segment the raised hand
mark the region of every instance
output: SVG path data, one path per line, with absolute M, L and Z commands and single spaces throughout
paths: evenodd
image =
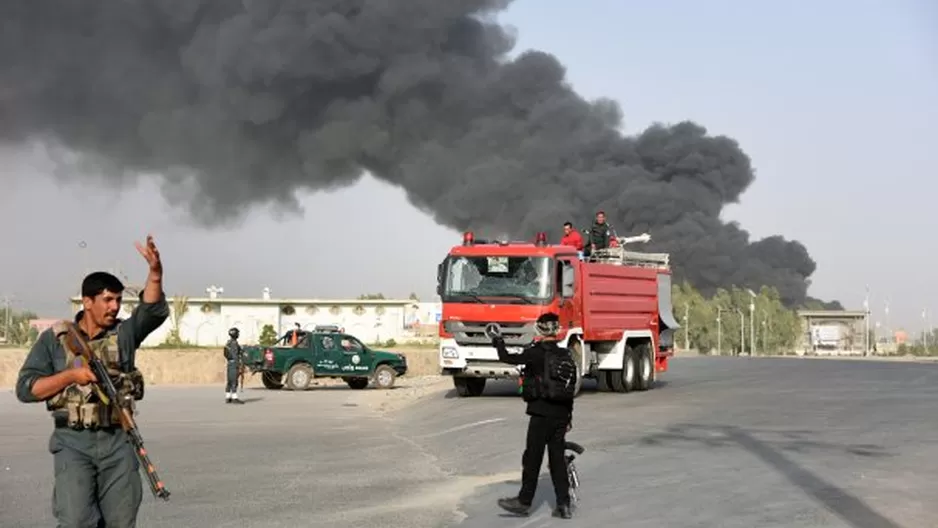
M 135 245 L 139 253 L 144 257 L 148 264 L 150 272 L 156 274 L 162 274 L 163 269 L 159 252 L 153 240 L 152 235 L 148 235 L 146 239 L 146 246 L 136 241 Z

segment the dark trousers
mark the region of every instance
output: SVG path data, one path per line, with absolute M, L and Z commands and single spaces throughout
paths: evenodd
M 518 500 L 525 504 L 531 504 L 534 498 L 546 446 L 550 473 L 558 504 L 569 504 L 570 500 L 569 491 L 569 485 L 564 457 L 565 445 L 565 437 L 569 420 L 564 418 L 541 416 L 531 416 L 527 432 L 526 447 L 522 459 L 523 470 L 522 475 L 522 485 Z
M 58 528 L 135 528 L 137 514 L 142 501 L 142 485 L 138 461 L 126 433 L 119 429 L 92 431 L 76 431 L 68 429 L 57 429 L 53 432 L 49 448 L 54 458 L 54 472 L 55 476 L 52 505 Z
M 235 361 L 228 361 L 227 366 L 226 393 L 236 393 L 238 389 L 238 376 L 239 372 L 238 363 Z

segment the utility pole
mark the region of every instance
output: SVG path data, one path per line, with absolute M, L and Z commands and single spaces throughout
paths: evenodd
M 4 319 L 3 317 L 4 331 L 3 336 L 7 345 L 12 344 L 11 338 L 12 314 L 12 298 L 8 295 L 3 296 Z
M 690 349 L 689 344 L 689 304 L 685 303 L 684 325 L 685 329 L 685 344 L 684 348 L 686 352 Z
M 864 342 L 864 356 L 869 356 L 870 350 L 870 300 L 870 291 L 869 286 L 867 286 L 864 301 L 864 328 L 865 330 L 863 344 Z

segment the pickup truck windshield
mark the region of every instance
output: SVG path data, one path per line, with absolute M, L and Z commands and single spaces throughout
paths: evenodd
M 490 302 L 492 297 L 504 297 L 504 302 L 523 303 L 532 300 L 546 300 L 552 297 L 551 258 L 541 256 L 451 256 L 446 261 L 442 295 L 444 300 L 457 300 L 461 297 L 467 298 L 469 302 Z M 478 297 L 486 297 L 485 301 L 481 301 Z

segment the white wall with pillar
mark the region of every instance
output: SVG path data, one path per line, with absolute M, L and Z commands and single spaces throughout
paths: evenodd
M 438 303 L 419 303 L 412 300 L 304 299 L 272 299 L 269 289 L 265 288 L 260 298 L 226 298 L 220 295 L 224 289 L 213 286 L 207 289 L 208 297 L 169 297 L 171 316 L 143 342 L 144 347 L 158 346 L 166 342 L 178 321 L 179 336 L 183 342 L 195 346 L 222 346 L 227 339 L 227 330 L 232 327 L 238 327 L 241 334 L 240 343 L 245 344 L 256 344 L 265 325 L 271 325 L 280 336 L 297 324 L 310 331 L 317 325 L 336 324 L 365 343 L 386 342 L 389 338 L 401 343 L 429 338 L 426 327 L 435 323 L 439 310 Z M 125 299 L 120 317 L 125 318 L 129 316 L 138 299 Z M 81 308 L 80 299 L 76 296 L 72 301 L 73 313 Z M 177 321 L 175 315 L 178 310 L 181 314 Z

